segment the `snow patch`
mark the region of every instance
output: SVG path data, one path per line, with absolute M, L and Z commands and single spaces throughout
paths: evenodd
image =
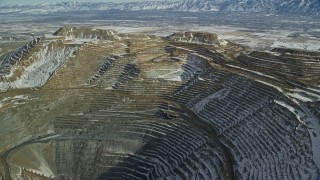
M 0 107 L 1 109 L 4 105 L 10 103 L 8 104 L 12 104 L 16 105 L 19 104 L 23 104 L 25 103 L 20 101 L 22 100 L 26 100 L 30 98 L 29 97 L 25 95 L 19 95 L 17 96 L 11 97 L 7 97 L 1 100 L 0 101 Z
M 287 109 L 294 114 L 299 121 L 303 124 L 305 125 L 307 124 L 303 121 L 302 117 L 305 117 L 305 114 L 302 112 L 293 107 L 286 103 L 282 101 L 276 100 L 274 100 L 274 102 Z
M 302 95 L 298 93 L 287 93 L 285 94 L 291 97 L 302 101 L 303 102 L 313 102 L 314 100 L 305 96 Z
M 319 169 L 320 167 L 320 126 L 318 118 L 317 118 L 307 109 L 303 103 L 299 103 L 299 107 L 303 109 L 298 109 L 294 107 L 289 105 L 286 103 L 281 101 L 275 100 L 275 104 L 276 103 L 282 106 L 292 112 L 302 124 L 306 126 L 310 136 L 312 144 L 313 157 L 316 164 Z
M 270 83 L 268 83 L 264 81 L 258 80 L 254 80 L 256 81 L 266 85 L 274 88 L 280 92 L 283 93 L 285 92 L 282 90 L 283 89 Z
M 230 92 L 226 89 L 223 89 L 211 95 L 197 103 L 192 109 L 194 112 L 199 113 L 201 112 L 208 103 L 214 99 L 219 99 L 217 100 L 224 99 L 229 93 Z
M 271 76 L 268 75 L 260 72 L 247 69 L 243 68 L 242 68 L 238 66 L 227 64 L 226 65 L 226 66 L 234 68 L 243 70 L 249 72 L 253 73 L 257 75 L 267 77 L 268 78 L 277 80 L 275 77 Z
M 61 67 L 67 59 L 73 56 L 73 53 L 78 49 L 75 47 L 63 47 L 55 46 L 55 44 L 51 44 L 46 46 L 41 50 L 30 57 L 36 60 L 30 65 L 24 68 L 24 71 L 20 78 L 14 81 L 10 82 L 0 82 L 0 90 L 5 91 L 10 88 L 14 89 L 39 87 L 45 84 L 50 77 L 55 73 L 55 71 Z

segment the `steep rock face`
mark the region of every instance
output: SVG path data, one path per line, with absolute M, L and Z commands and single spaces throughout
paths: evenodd
M 40 78 L 42 83 L 8 89 L 0 95 L 0 175 L 6 178 L 79 179 L 256 179 L 316 179 L 320 174 L 320 157 L 319 148 L 320 136 L 319 103 L 320 98 L 319 77 L 319 52 L 278 48 L 268 52 L 250 52 L 235 43 L 226 43 L 214 34 L 202 32 L 179 32 L 165 38 L 152 36 L 124 34 L 109 30 L 100 30 L 88 28 L 62 28 L 49 38 L 44 37 L 40 42 L 11 67 L 13 76 L 25 84 Z M 5 75 L 1 75 L 1 83 L 6 83 Z M 52 73 L 49 79 L 46 75 Z

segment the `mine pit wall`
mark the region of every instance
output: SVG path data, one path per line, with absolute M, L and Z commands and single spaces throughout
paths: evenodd
M 299 129 L 294 136 L 302 136 L 302 142 L 306 142 L 307 149 L 311 149 L 311 144 L 306 126 L 302 125 L 301 123 L 291 111 L 272 102 L 277 99 L 293 106 L 297 106 L 276 90 L 260 83 L 258 83 L 242 77 L 238 77 L 235 74 L 223 75 L 228 77 L 227 81 L 222 82 L 224 83 L 226 92 L 224 96 L 218 95 L 217 96 L 211 95 L 213 97 L 201 102 L 201 108 L 194 109 L 200 119 L 209 123 L 217 130 L 219 139 L 231 152 L 232 156 L 236 158 L 234 162 L 235 173 L 235 177 L 242 178 L 248 177 L 251 172 L 248 172 L 244 166 L 250 166 L 249 164 L 245 165 L 241 163 L 241 152 L 243 150 L 237 150 L 237 148 L 248 148 L 254 144 L 254 147 L 262 150 L 265 142 L 271 142 L 278 139 L 274 137 L 269 140 L 263 140 L 266 138 L 270 139 L 266 135 L 275 133 L 271 128 L 278 128 L 272 125 L 277 122 L 272 122 L 275 117 L 281 118 L 291 124 L 292 123 L 298 125 Z M 246 142 L 247 140 L 251 135 L 244 132 L 244 135 L 240 134 L 236 131 L 233 130 L 233 127 L 244 126 L 241 124 L 246 124 L 254 119 L 251 118 L 265 119 L 265 111 L 267 112 L 275 108 L 280 108 L 278 112 L 285 112 L 287 117 L 282 117 L 279 115 L 273 115 L 273 117 L 269 117 L 271 121 L 271 124 L 265 124 L 268 131 L 261 140 L 259 137 L 256 142 Z M 236 116 L 232 119 L 227 120 L 227 119 L 220 117 L 220 120 L 215 118 L 214 111 L 224 114 L 224 110 L 222 109 L 225 105 L 230 104 L 237 103 L 236 109 L 242 107 L 249 110 L 249 114 L 236 118 Z M 204 92 L 202 90 L 210 88 L 205 86 L 198 90 L 198 95 L 194 94 L 198 88 L 191 90 L 192 87 L 195 87 L 204 81 L 198 80 L 182 89 L 183 99 L 181 96 L 181 101 L 184 104 L 188 104 L 191 109 L 193 108 L 193 104 L 195 104 L 192 99 L 194 99 Z M 307 177 L 315 177 L 319 172 L 319 170 L 312 161 L 309 167 L 313 169 Z M 234 101 L 241 98 L 244 95 L 243 99 L 247 99 L 252 103 L 258 103 L 256 105 L 257 109 L 247 105 L 241 105 L 245 101 Z M 293 149 L 297 148 L 302 158 L 305 157 L 312 158 L 312 152 L 303 152 L 303 150 L 298 147 L 292 147 Z M 214 77 L 214 81 L 220 80 L 215 77 L 221 77 L 222 72 L 218 73 L 214 70 L 212 71 L 216 73 L 216 75 L 212 74 L 211 77 Z M 178 102 L 180 101 L 179 94 L 176 94 L 170 98 Z M 231 147 L 230 143 L 234 143 L 241 141 L 242 145 L 236 143 L 236 147 Z M 199 76 L 203 79 L 209 80 L 207 74 L 203 76 Z M 225 122 L 229 122 L 229 120 L 232 120 L 230 126 L 226 126 Z M 238 134 L 237 136 L 242 138 L 242 140 L 237 139 L 233 134 Z M 272 170 L 266 174 L 274 174 L 273 170 Z M 287 149 L 287 145 L 280 148 L 283 149 Z M 223 103 L 224 99 L 228 100 L 228 102 Z M 232 115 L 232 111 L 228 110 L 229 114 Z M 190 96 L 188 96 L 188 88 L 190 91 Z M 248 160 L 254 162 L 249 156 Z M 301 177 L 305 178 L 302 172 Z M 240 110 L 244 113 L 248 111 Z M 282 128 L 287 129 L 286 125 Z M 276 137 L 281 137 L 284 135 L 280 135 Z M 252 155 L 257 152 L 251 152 Z M 220 100 L 222 104 L 218 104 Z M 298 160 L 304 162 L 303 159 Z M 278 142 L 279 146 L 282 143 Z M 211 106 L 215 104 L 218 106 Z M 286 170 L 283 171 L 284 175 Z M 294 127 L 290 125 L 292 129 Z M 248 126 L 246 129 L 250 129 Z M 249 149 L 244 151 L 250 151 Z M 299 171 L 301 174 L 301 168 Z M 232 142 L 235 137 L 234 142 Z M 210 97 L 209 93 L 208 97 Z M 231 92 L 236 91 L 238 92 Z
M 52 123 L 57 113 L 68 113 L 64 107 L 69 105 L 70 103 L 74 101 L 70 95 L 74 94 L 74 92 L 66 91 L 62 91 L 58 92 L 54 91 L 48 91 L 41 94 L 36 95 L 32 93 L 28 95 L 29 99 L 25 101 L 24 105 L 19 105 L 18 111 L 14 108 L 8 109 L 5 114 L 3 112 L 1 115 L 1 121 L 4 128 L 0 132 L 3 133 L 2 137 L 4 137 L 0 139 L 0 146 L 5 148 L 5 153 L 2 157 L 4 163 L 4 160 L 8 161 L 11 155 L 15 152 L 19 150 L 19 148 L 31 143 L 36 140 L 40 137 L 44 137 L 55 133 L 54 127 Z M 20 129 L 14 135 L 8 132 L 11 129 L 16 129 Z M 8 92 L 3 94 L 3 96 L 8 97 L 13 92 Z M 8 177 L 8 173 L 6 173 L 6 177 Z M 44 116 L 42 115 L 47 114 Z
M 19 105 L 19 112 L 13 108 L 2 114 L 6 127 L 3 132 L 6 138 L 0 142 L 7 151 L 3 158 L 12 159 L 12 178 L 16 175 L 19 169 L 14 164 L 23 164 L 42 176 L 71 177 L 75 179 L 116 177 L 118 172 L 144 178 L 161 177 L 184 178 L 201 176 L 212 180 L 215 174 L 217 179 L 235 179 L 262 178 L 315 179 L 319 173 L 318 159 L 315 155 L 318 144 L 312 143 L 318 140 L 303 122 L 319 120 L 317 104 L 310 104 L 298 109 L 297 104 L 273 87 L 234 73 L 229 69 L 224 69 L 225 59 L 219 54 L 199 48 L 194 48 L 196 44 L 188 44 L 183 51 L 189 55 L 181 57 L 181 82 L 175 83 L 161 79 L 140 79 L 143 68 L 131 62 L 132 57 L 121 58 L 107 71 L 101 74 L 95 83 L 102 85 L 94 90 L 89 86 L 49 90 L 48 85 L 39 90 L 40 95 L 29 95 L 24 105 Z M 179 104 L 181 108 L 175 107 L 168 107 L 167 116 L 158 116 L 154 111 L 159 105 L 157 100 Z M 58 54 L 52 54 L 45 50 L 40 52 L 41 57 L 61 57 L 65 54 L 72 54 L 72 50 L 66 50 L 67 46 L 63 45 Z M 28 156 L 30 163 L 37 159 L 37 164 L 33 168 L 21 159 L 24 153 L 37 154 Z M 40 71 L 50 72 L 62 66 L 65 60 L 61 60 L 59 67 L 47 67 L 39 66 Z M 89 33 L 80 31 L 79 38 L 92 38 L 91 31 L 102 33 L 91 29 Z M 299 111 L 304 110 L 309 119 L 301 122 Z M 38 136 L 46 135 L 53 133 L 52 139 L 40 140 Z M 13 137 L 8 130 L 20 128 Z M 71 36 L 70 32 L 79 30 L 70 29 L 62 36 Z M 117 91 L 108 89 L 113 84 L 121 84 L 116 86 Z M 199 167 L 208 166 L 208 169 L 201 167 L 201 173 L 195 168 L 194 163 Z M 219 63 L 219 68 L 210 67 L 211 63 Z M 144 161 L 138 167 L 132 166 L 138 161 Z M 19 146 L 14 146 L 10 138 L 14 138 L 13 143 Z M 89 160 L 91 165 L 84 167 Z M 24 127 L 28 127 L 31 132 L 27 131 Z M 53 77 L 53 81 L 61 81 Z M 186 34 L 189 39 L 192 34 Z M 89 169 L 91 167 L 97 168 L 97 170 Z M 37 70 L 34 74 L 40 75 Z M 29 120 L 27 125 L 25 117 Z
M 235 179 L 235 169 L 234 165 L 235 161 L 229 149 L 218 139 L 218 135 L 216 131 L 212 126 L 211 124 L 203 121 L 201 119 L 197 114 L 188 108 L 181 104 L 182 109 L 183 113 L 182 117 L 193 124 L 195 126 L 209 134 L 209 137 L 213 139 L 209 141 L 209 144 L 212 144 L 212 146 L 218 145 L 222 150 L 225 161 L 223 175 L 224 175 L 224 179 L 228 180 L 232 180 Z
M 300 107 L 302 108 L 302 112 L 304 116 L 302 117 L 308 128 L 309 134 L 312 142 L 312 146 L 313 158 L 319 170 L 320 168 L 320 135 L 319 137 L 320 131 L 320 102 L 318 101 L 319 102 L 308 103 L 300 102 Z
M 31 50 L 39 43 L 42 38 L 39 37 L 28 43 L 22 47 L 15 50 L 7 55 L 2 62 L 0 66 L 1 67 L 0 72 L 1 75 L 6 75 L 10 74 L 10 68 L 15 65 L 21 62 L 22 58 L 30 53 Z
M 34 52 L 26 57 L 21 57 L 23 61 L 16 64 L 11 67 L 12 71 L 9 76 L 5 75 L 2 79 L 3 80 L 0 84 L 0 90 L 5 91 L 9 89 L 33 88 L 43 86 L 53 74 L 72 56 L 77 49 L 77 47 L 73 46 L 65 46 L 62 42 L 58 41 L 56 42 L 46 42 L 48 43 L 43 42 L 42 47 L 36 52 Z M 17 67 L 21 67 L 23 66 L 26 68 L 20 69 L 15 68 Z

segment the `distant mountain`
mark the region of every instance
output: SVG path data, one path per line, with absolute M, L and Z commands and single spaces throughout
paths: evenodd
M 228 1 L 223 1 L 220 5 L 220 11 L 233 11 L 252 12 L 276 12 L 277 6 L 277 0 L 244 0 L 240 1 L 236 0 L 226 0 Z
M 191 11 L 196 12 L 200 11 L 235 12 L 257 12 L 280 13 L 294 13 L 308 15 L 319 15 L 320 9 L 320 0 L 287 0 L 283 1 L 277 0 L 210 0 L 184 0 L 179 2 L 159 1 L 131 2 L 129 3 L 104 3 L 82 2 L 65 2 L 54 4 L 28 5 L 0 5 L 0 13 L 16 12 L 21 13 L 41 14 L 46 13 L 76 11 L 107 10 L 113 9 L 120 10 L 161 10 L 184 11 Z
M 279 12 L 294 13 L 311 14 L 320 15 L 320 0 L 289 0 L 291 1 L 287 1 L 281 2 L 279 6 L 277 6 L 277 11 Z
M 165 1 L 161 2 L 155 1 L 147 1 L 145 2 L 136 2 L 126 3 L 114 4 L 113 9 L 128 10 L 165 10 L 174 9 L 180 5 L 182 3 L 180 2 L 171 2 Z
M 220 9 L 219 3 L 220 4 L 224 1 L 217 0 L 217 1 L 199 0 L 185 0 L 181 2 L 180 1 L 179 5 L 173 8 L 174 10 L 183 11 L 219 11 Z
M 319 15 L 320 11 L 320 0 L 286 0 L 282 1 L 278 0 L 183 0 L 178 6 L 174 8 L 175 10 L 186 11 L 215 11 L 234 12 L 232 11 L 241 12 L 264 12 L 285 13 L 289 13 L 308 14 Z

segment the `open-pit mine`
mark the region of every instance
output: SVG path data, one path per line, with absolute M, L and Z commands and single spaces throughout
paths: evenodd
M 48 179 L 125 179 L 129 180 L 142 179 L 206 179 L 210 180 L 253 179 L 318 179 L 320 175 L 320 52 L 283 48 L 276 48 L 265 50 L 254 50 L 224 39 L 213 33 L 207 32 L 178 32 L 165 37 L 147 34 L 121 33 L 114 30 L 79 27 L 63 27 L 51 35 L 40 36 L 29 42 L 3 54 L 0 59 L 0 179 L 32 179 L 37 180 Z

